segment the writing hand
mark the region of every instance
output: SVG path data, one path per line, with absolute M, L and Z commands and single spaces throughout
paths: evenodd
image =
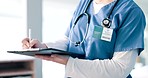
M 22 47 L 23 49 L 34 48 L 47 48 L 47 47 L 43 42 L 42 44 L 39 40 L 35 39 L 24 38 L 22 41 Z

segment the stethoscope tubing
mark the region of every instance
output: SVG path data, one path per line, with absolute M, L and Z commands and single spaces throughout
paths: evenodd
M 87 36 L 89 28 L 90 21 L 90 17 L 88 13 L 87 14 L 87 10 L 89 6 L 93 0 L 90 0 L 90 1 L 87 6 L 84 10 L 84 12 L 77 17 L 73 24 L 72 29 L 71 27 L 70 32 L 69 39 L 71 43 L 75 44 L 75 46 L 78 46 L 84 42 Z M 78 41 L 73 41 L 71 36 L 72 32 L 73 29 L 74 31 L 74 28 L 81 17 L 82 17 L 85 16 L 87 17 L 87 23 L 86 32 L 82 40 Z M 102 21 L 102 25 L 107 25 L 109 26 L 104 26 L 104 27 L 110 28 L 112 21 L 111 22 L 110 17 L 113 11 L 119 0 L 117 0 L 117 1 L 112 8 L 109 13 L 108 17 L 106 18 Z M 106 23 L 106 21 L 110 22 L 108 24 L 104 24 L 105 21 Z
M 82 14 L 78 16 L 73 25 L 71 29 L 70 30 L 70 35 L 69 39 L 71 43 L 73 43 L 77 46 L 83 43 L 85 40 L 87 36 L 89 27 L 90 20 L 90 16 L 86 13 L 82 13 Z M 86 32 L 82 40 L 83 41 L 73 41 L 71 38 L 72 30 L 74 30 L 74 28 L 76 25 L 78 21 L 81 17 L 82 17 L 85 16 L 87 17 L 87 21 Z

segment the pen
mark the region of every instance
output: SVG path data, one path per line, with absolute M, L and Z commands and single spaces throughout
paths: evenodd
M 28 33 L 29 43 L 30 45 L 31 38 L 31 29 L 29 28 Z M 30 46 L 28 47 L 31 48 Z

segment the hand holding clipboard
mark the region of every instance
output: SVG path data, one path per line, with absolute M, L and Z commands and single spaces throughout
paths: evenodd
M 22 51 L 16 51 L 18 50 L 12 51 L 8 51 L 6 52 L 19 54 L 26 55 L 36 57 L 36 55 L 38 59 L 39 58 L 46 60 L 55 62 L 66 65 L 67 62 L 69 57 L 70 56 L 74 58 L 81 58 L 81 59 L 85 58 L 85 55 L 83 54 L 78 54 L 74 52 L 69 52 L 54 48 L 47 48 L 46 44 L 44 44 L 39 41 L 35 39 L 26 38 L 22 40 L 22 42 L 23 46 L 22 44 L 23 49 L 26 49 Z M 38 49 L 33 49 L 35 48 L 40 48 Z
M 19 50 L 15 50 L 7 51 L 8 53 L 12 53 L 24 55 L 31 56 L 40 55 L 44 55 L 49 56 L 53 54 L 62 55 L 66 55 L 70 56 L 74 58 L 82 58 L 83 59 L 84 58 L 84 54 L 80 54 L 72 52 L 69 52 L 57 49 L 53 48 L 46 48 L 44 49 L 40 48 L 36 48 L 34 49 L 29 49 Z

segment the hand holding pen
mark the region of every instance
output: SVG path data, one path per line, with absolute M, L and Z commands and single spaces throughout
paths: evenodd
M 35 39 L 31 39 L 31 29 L 29 29 L 29 30 L 28 34 L 29 32 L 29 37 L 23 39 L 22 42 L 22 47 L 23 49 L 36 48 L 47 48 L 47 47 L 43 42 L 42 44 L 39 40 Z
M 22 48 L 24 49 L 37 48 L 48 48 L 46 45 L 46 44 L 40 42 L 39 40 L 35 39 L 31 39 L 31 30 L 29 30 L 29 37 L 23 39 L 22 42 Z M 45 55 L 36 55 L 35 57 L 46 60 L 55 62 L 65 65 L 67 64 L 69 57 L 70 56 L 66 56 L 53 54 L 54 55 L 49 56 Z
M 45 44 L 40 42 L 40 41 L 36 39 L 24 38 L 22 41 L 22 47 L 23 49 L 36 48 L 47 48 L 47 46 Z

